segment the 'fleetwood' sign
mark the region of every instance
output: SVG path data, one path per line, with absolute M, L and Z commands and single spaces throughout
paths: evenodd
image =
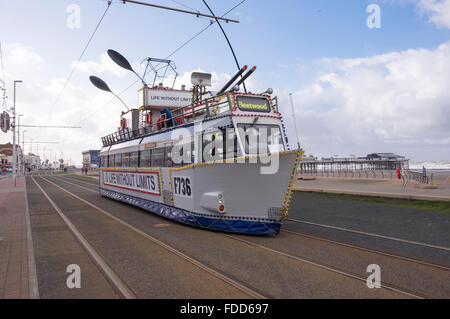
M 138 172 L 120 171 L 111 171 L 102 171 L 102 181 L 104 185 L 138 192 L 153 195 L 160 196 L 159 177 L 160 179 L 159 172 L 147 171 Z

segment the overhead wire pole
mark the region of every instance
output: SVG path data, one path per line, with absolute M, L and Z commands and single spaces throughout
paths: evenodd
M 301 150 L 301 148 L 299 134 L 296 118 L 295 113 L 295 111 L 293 99 L 293 94 L 291 93 L 289 94 L 290 98 L 291 106 L 293 119 L 296 132 L 297 140 L 297 142 L 299 150 Z
M 147 6 L 178 12 L 183 13 L 194 15 L 198 17 L 204 17 L 213 18 L 217 20 L 222 20 L 228 22 L 239 23 L 239 21 L 232 19 L 225 18 L 221 17 L 216 17 L 212 12 L 212 15 L 205 14 L 198 12 L 191 11 L 164 6 L 137 1 L 131 0 L 121 0 L 124 4 L 127 3 L 132 3 Z

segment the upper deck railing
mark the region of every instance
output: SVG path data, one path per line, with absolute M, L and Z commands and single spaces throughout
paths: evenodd
M 203 100 L 199 103 L 195 104 L 191 104 L 171 111 L 172 115 L 172 119 L 163 119 L 166 117 L 162 117 L 163 120 L 138 129 L 133 131 L 128 128 L 122 129 L 112 134 L 106 136 L 101 139 L 104 147 L 110 146 L 124 142 L 153 133 L 159 132 L 163 132 L 178 126 L 194 122 L 196 120 L 209 118 L 228 113 L 231 113 L 233 105 L 231 97 L 234 93 L 227 93 L 220 96 L 214 96 Z M 276 111 L 278 111 L 278 101 L 276 96 L 272 101 Z

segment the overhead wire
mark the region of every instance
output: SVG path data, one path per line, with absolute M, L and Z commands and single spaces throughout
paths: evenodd
M 208 29 L 215 23 L 217 23 L 213 20 L 210 20 L 210 24 L 209 24 L 192 37 L 188 40 L 182 44 L 163 59 L 168 59 L 174 55 L 203 33 Z M 93 112 L 87 115 L 77 123 L 81 123 L 83 120 L 96 113 L 108 105 L 115 101 L 115 99 L 111 99 L 111 100 L 103 105 Z M 238 7 L 243 4 L 246 0 L 242 0 L 221 16 L 222 18 Z M 138 82 L 141 80 L 137 79 L 126 88 L 121 91 L 121 92 L 117 94 L 119 96 L 126 92 Z M 156 68 L 160 64 L 158 64 L 154 67 Z
M 2 106 L 4 111 L 8 110 L 7 99 L 7 91 L 5 75 L 4 70 L 4 61 L 2 48 L 1 41 L 0 43 L 0 56 L 2 71 L 2 78 L 1 83 L 2 81 L 2 87 L 0 87 L 0 90 L 1 88 L 3 92 L 2 101 Z
M 108 0 L 106 10 L 105 10 L 95 28 L 84 48 L 76 63 L 72 69 L 62 89 L 57 96 L 57 97 L 54 102 L 50 109 L 50 114 L 55 106 L 58 102 L 72 77 L 83 57 L 91 42 L 100 26 L 108 11 L 111 6 L 112 2 Z

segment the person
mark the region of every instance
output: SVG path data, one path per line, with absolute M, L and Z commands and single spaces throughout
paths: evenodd
M 84 175 L 84 167 L 82 167 L 82 175 Z

